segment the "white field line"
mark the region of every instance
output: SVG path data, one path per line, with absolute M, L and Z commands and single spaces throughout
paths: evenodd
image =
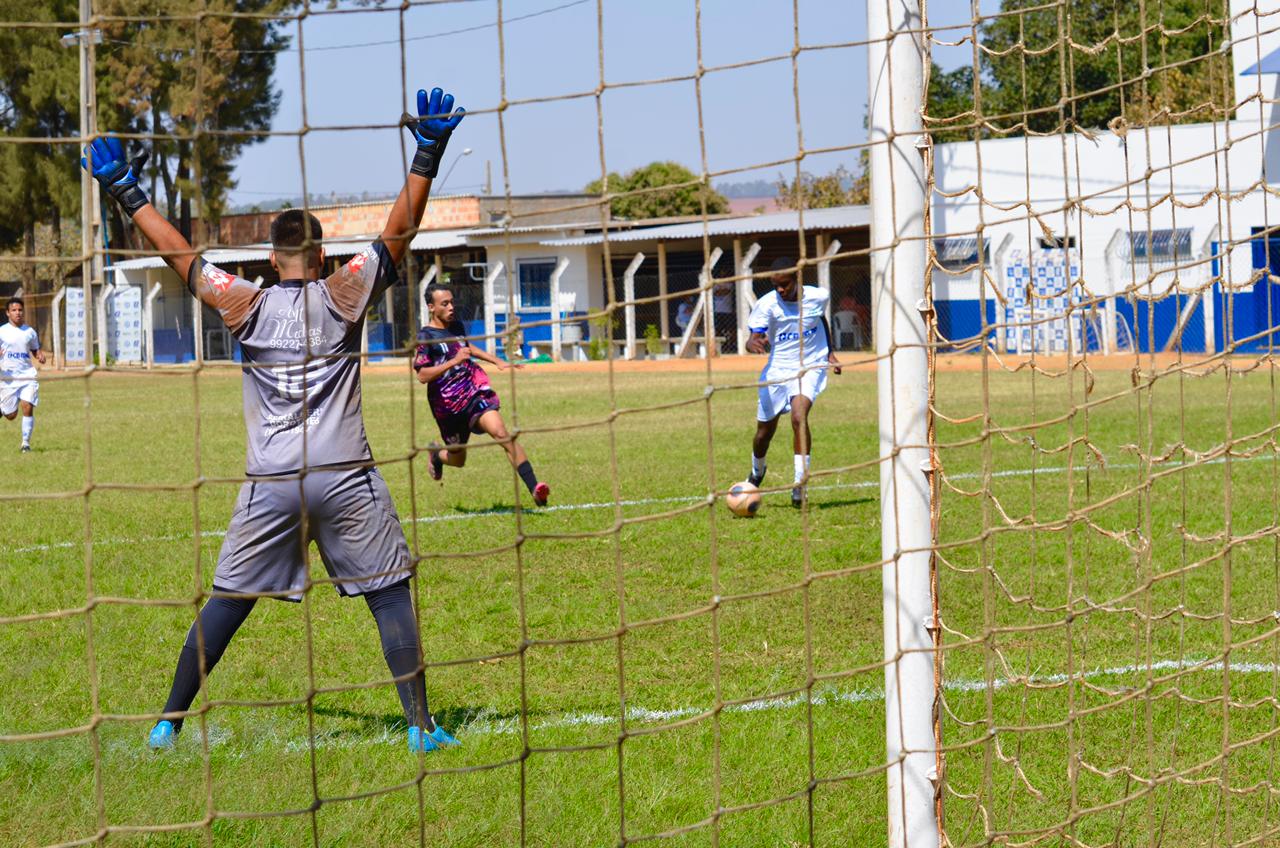
M 1182 660 L 1160 660 L 1147 665 L 1129 665 L 1097 668 L 1070 675 L 1063 673 L 1033 674 L 1011 679 L 999 678 L 992 682 L 995 690 L 1024 685 L 1064 683 L 1068 681 L 1172 671 L 1184 668 L 1189 673 L 1219 673 L 1224 669 L 1221 661 L 1205 662 L 1203 658 L 1187 658 Z M 376 734 L 355 736 L 345 732 L 329 734 L 321 731 L 313 741 L 316 748 L 342 749 L 404 743 L 403 732 L 388 729 Z M 617 726 L 619 719 L 617 713 L 570 712 L 531 720 L 529 727 L 533 731 L 593 726 Z M 815 693 L 812 700 L 815 707 L 850 705 L 884 701 L 884 691 L 880 687 L 851 690 L 830 689 Z M 521 733 L 520 722 L 514 717 L 491 718 L 483 713 L 454 731 L 461 738 L 479 735 L 514 735 Z M 679 720 L 708 711 L 708 707 L 687 706 L 662 710 L 634 707 L 627 710 L 628 724 L 654 724 Z M 311 739 L 294 737 L 286 738 L 271 727 L 254 727 L 252 748 L 281 748 L 290 752 L 304 752 L 311 747 Z M 723 712 L 733 714 L 788 710 L 804 706 L 807 700 L 801 696 L 765 699 L 724 707 Z M 1280 674 L 1280 666 L 1271 663 L 1231 662 L 1228 667 L 1232 674 Z M 988 686 L 983 679 L 944 680 L 943 690 L 963 693 L 981 692 Z M 230 742 L 234 734 L 212 721 L 208 726 L 210 747 L 221 747 Z M 136 740 L 116 739 L 109 746 L 118 752 L 150 755 Z M 196 729 L 196 721 L 190 721 L 192 731 Z M 198 732 L 192 735 L 198 741 Z
M 1223 671 L 1222 661 L 1208 662 L 1190 658 L 1183 660 L 1160 660 L 1147 665 L 1131 665 L 1100 668 L 1075 673 L 1074 679 L 1079 680 L 1182 669 L 1198 673 Z M 618 714 L 590 713 L 569 713 L 531 723 L 530 728 L 536 730 L 591 725 L 608 725 L 618 723 Z M 884 690 L 879 687 L 844 691 L 832 689 L 815 693 L 811 701 L 816 706 L 860 703 L 884 700 Z M 708 711 L 708 707 L 682 707 L 665 710 L 654 710 L 636 707 L 627 710 L 627 722 L 642 723 L 658 723 L 677 720 Z M 764 699 L 725 707 L 722 712 L 741 713 L 788 709 L 805 705 L 807 700 L 800 695 L 781 698 Z M 998 690 L 1014 685 L 1039 685 L 1068 682 L 1074 676 L 1063 673 L 1028 675 L 1012 679 L 996 678 L 991 688 Z M 462 729 L 468 733 L 518 732 L 518 724 L 511 718 L 488 722 L 482 715 Z M 1228 666 L 1232 673 L 1243 674 L 1278 673 L 1280 666 L 1269 663 L 1233 662 Z M 943 682 L 943 690 L 965 693 L 984 691 L 987 685 L 985 680 L 962 679 Z
M 526 513 L 537 514 L 567 511 L 578 511 L 667 504 L 686 504 L 707 501 L 708 495 L 633 499 L 617 501 L 569 504 L 525 509 Z M 411 521 L 421 524 L 461 521 L 512 515 L 515 508 L 501 507 L 465 513 L 447 513 L 421 516 Z M 94 546 L 125 545 L 192 540 L 190 534 L 167 534 L 134 538 L 124 537 L 93 540 Z M 20 554 L 81 547 L 85 544 L 80 540 L 32 545 L 15 548 L 0 547 L 0 553 Z M 1015 469 L 991 472 L 990 477 L 997 478 L 1019 477 L 1067 472 L 1067 466 L 1053 466 L 1034 469 Z M 853 489 L 878 489 L 880 481 L 856 481 L 856 482 L 809 486 L 810 491 L 827 491 Z M 1076 466 L 1070 469 L 1079 472 L 1090 470 L 1130 470 L 1140 467 L 1137 463 L 1108 464 L 1102 468 L 1095 466 Z M 966 480 L 979 479 L 986 475 L 981 472 L 963 472 L 946 476 L 951 480 Z M 1275 461 L 1272 456 L 1260 456 L 1232 458 L 1237 464 L 1268 460 Z M 211 530 L 201 532 L 201 538 L 223 538 L 226 530 Z M 1220 458 L 1192 464 L 1189 468 L 1223 464 L 1225 459 Z M 766 493 L 764 497 L 779 497 L 790 494 L 786 491 Z M 402 524 L 412 523 L 406 519 L 402 519 Z

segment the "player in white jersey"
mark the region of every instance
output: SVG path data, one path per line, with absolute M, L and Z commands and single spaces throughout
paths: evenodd
M 22 416 L 21 431 L 22 435 L 21 452 L 31 452 L 30 441 L 34 426 L 34 410 L 38 403 L 39 388 L 33 359 L 43 365 L 47 362 L 35 330 L 24 324 L 25 304 L 20 297 L 10 297 L 6 304 L 7 321 L 0 329 L 0 414 L 11 421 L 21 410 Z
M 793 507 L 802 507 L 812 444 L 807 417 L 813 403 L 826 386 L 828 368 L 840 375 L 840 364 L 830 346 L 831 333 L 825 316 L 830 294 L 819 287 L 800 286 L 793 259 L 779 257 L 771 266 L 773 289 L 758 300 L 748 319 L 749 338 L 746 345 L 748 351 L 758 354 L 769 353 L 769 359 L 760 375 L 756 431 L 753 442 L 752 469 L 749 480 L 758 487 L 765 477 L 767 452 L 781 416 L 789 411 L 793 430 L 794 484 L 791 495 Z
M 409 584 L 414 565 L 386 483 L 374 465 L 363 427 L 360 379 L 360 340 L 367 307 L 400 279 L 396 269 L 420 223 L 448 139 L 463 117 L 450 94 L 418 91 L 418 114 L 402 118 L 418 145 L 410 171 L 379 238 L 327 277 L 320 277 L 325 264 L 320 221 L 300 208 L 280 212 L 271 225 L 271 263 L 281 277 L 279 284 L 263 289 L 202 259 L 183 236 L 150 203 L 138 183 L 143 157 L 128 159 L 118 138 L 94 138 L 85 165 L 201 302 L 217 311 L 243 351 L 244 415 L 248 438 L 247 475 L 223 542 L 208 598 L 181 649 L 164 713 L 149 734 L 148 745 L 157 750 L 173 747 L 201 686 L 261 596 L 300 601 L 310 582 L 308 550 L 314 541 L 333 585 L 343 595 L 362 595 L 375 620 L 406 718 L 409 749 L 420 753 L 459 743 L 435 722 L 427 707 L 420 639 Z

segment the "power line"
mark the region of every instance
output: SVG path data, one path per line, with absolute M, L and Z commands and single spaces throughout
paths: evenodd
M 411 42 L 431 40 L 498 27 L 498 22 L 494 21 L 453 30 L 403 38 L 345 44 L 326 45 L 306 48 L 302 52 L 310 53 L 394 45 Z M 504 25 L 539 17 L 588 3 L 592 0 L 572 0 L 563 4 L 533 12 L 507 18 L 503 21 Z M 277 49 L 245 49 L 235 51 L 240 54 L 266 54 L 290 52 L 299 52 L 299 48 L 291 46 Z M 193 52 L 194 48 L 153 48 L 167 52 Z M 134 45 L 136 42 L 120 39 L 108 39 L 109 44 Z

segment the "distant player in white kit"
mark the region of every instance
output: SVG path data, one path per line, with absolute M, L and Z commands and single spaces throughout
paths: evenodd
M 748 319 L 749 338 L 745 346 L 750 353 L 769 353 L 769 360 L 761 373 L 750 482 L 759 487 L 766 473 L 766 455 L 781 416 L 789 411 L 793 430 L 794 484 L 791 495 L 792 505 L 798 508 L 803 504 L 805 479 L 809 466 L 812 441 L 808 423 L 808 414 L 813 403 L 826 386 L 828 368 L 840 375 L 840 364 L 830 346 L 831 333 L 825 316 L 830 294 L 818 287 L 800 285 L 793 258 L 778 258 L 771 265 L 773 289 L 758 300 Z
M 39 389 L 37 379 L 38 373 L 33 363 L 33 359 L 43 365 L 46 361 L 35 330 L 24 324 L 25 304 L 20 297 L 10 297 L 6 304 L 7 321 L 0 329 L 0 414 L 12 421 L 20 410 L 22 414 L 21 432 L 22 436 L 21 453 L 31 452 L 30 440 L 34 427 L 34 410 L 38 403 Z

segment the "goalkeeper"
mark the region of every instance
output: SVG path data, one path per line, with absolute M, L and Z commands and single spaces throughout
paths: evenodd
M 216 567 L 211 596 L 191 628 L 179 657 L 164 717 L 150 732 L 148 743 L 153 750 L 173 747 L 205 674 L 212 670 L 261 596 L 299 601 L 308 585 L 307 548 L 315 541 L 331 580 L 341 595 L 363 595 L 376 621 L 384 653 L 404 709 L 410 750 L 425 752 L 457 743 L 428 712 L 419 637 L 408 583 L 413 563 L 386 484 L 373 463 L 362 420 L 359 360 L 361 327 L 368 304 L 398 281 L 396 268 L 421 220 L 444 149 L 464 110 L 453 111 L 454 98 L 438 89 L 418 92 L 418 116 L 403 119 L 418 144 L 412 166 L 380 237 L 326 279 L 320 276 L 324 261 L 320 221 L 302 210 L 286 210 L 273 221 L 271 263 L 281 282 L 264 290 L 205 261 L 150 203 L 137 182 L 145 154 L 129 162 L 118 139 L 95 138 L 84 165 L 132 219 L 139 230 L 203 303 L 217 310 L 243 350 L 244 415 L 248 438 L 247 477 L 236 503 Z

